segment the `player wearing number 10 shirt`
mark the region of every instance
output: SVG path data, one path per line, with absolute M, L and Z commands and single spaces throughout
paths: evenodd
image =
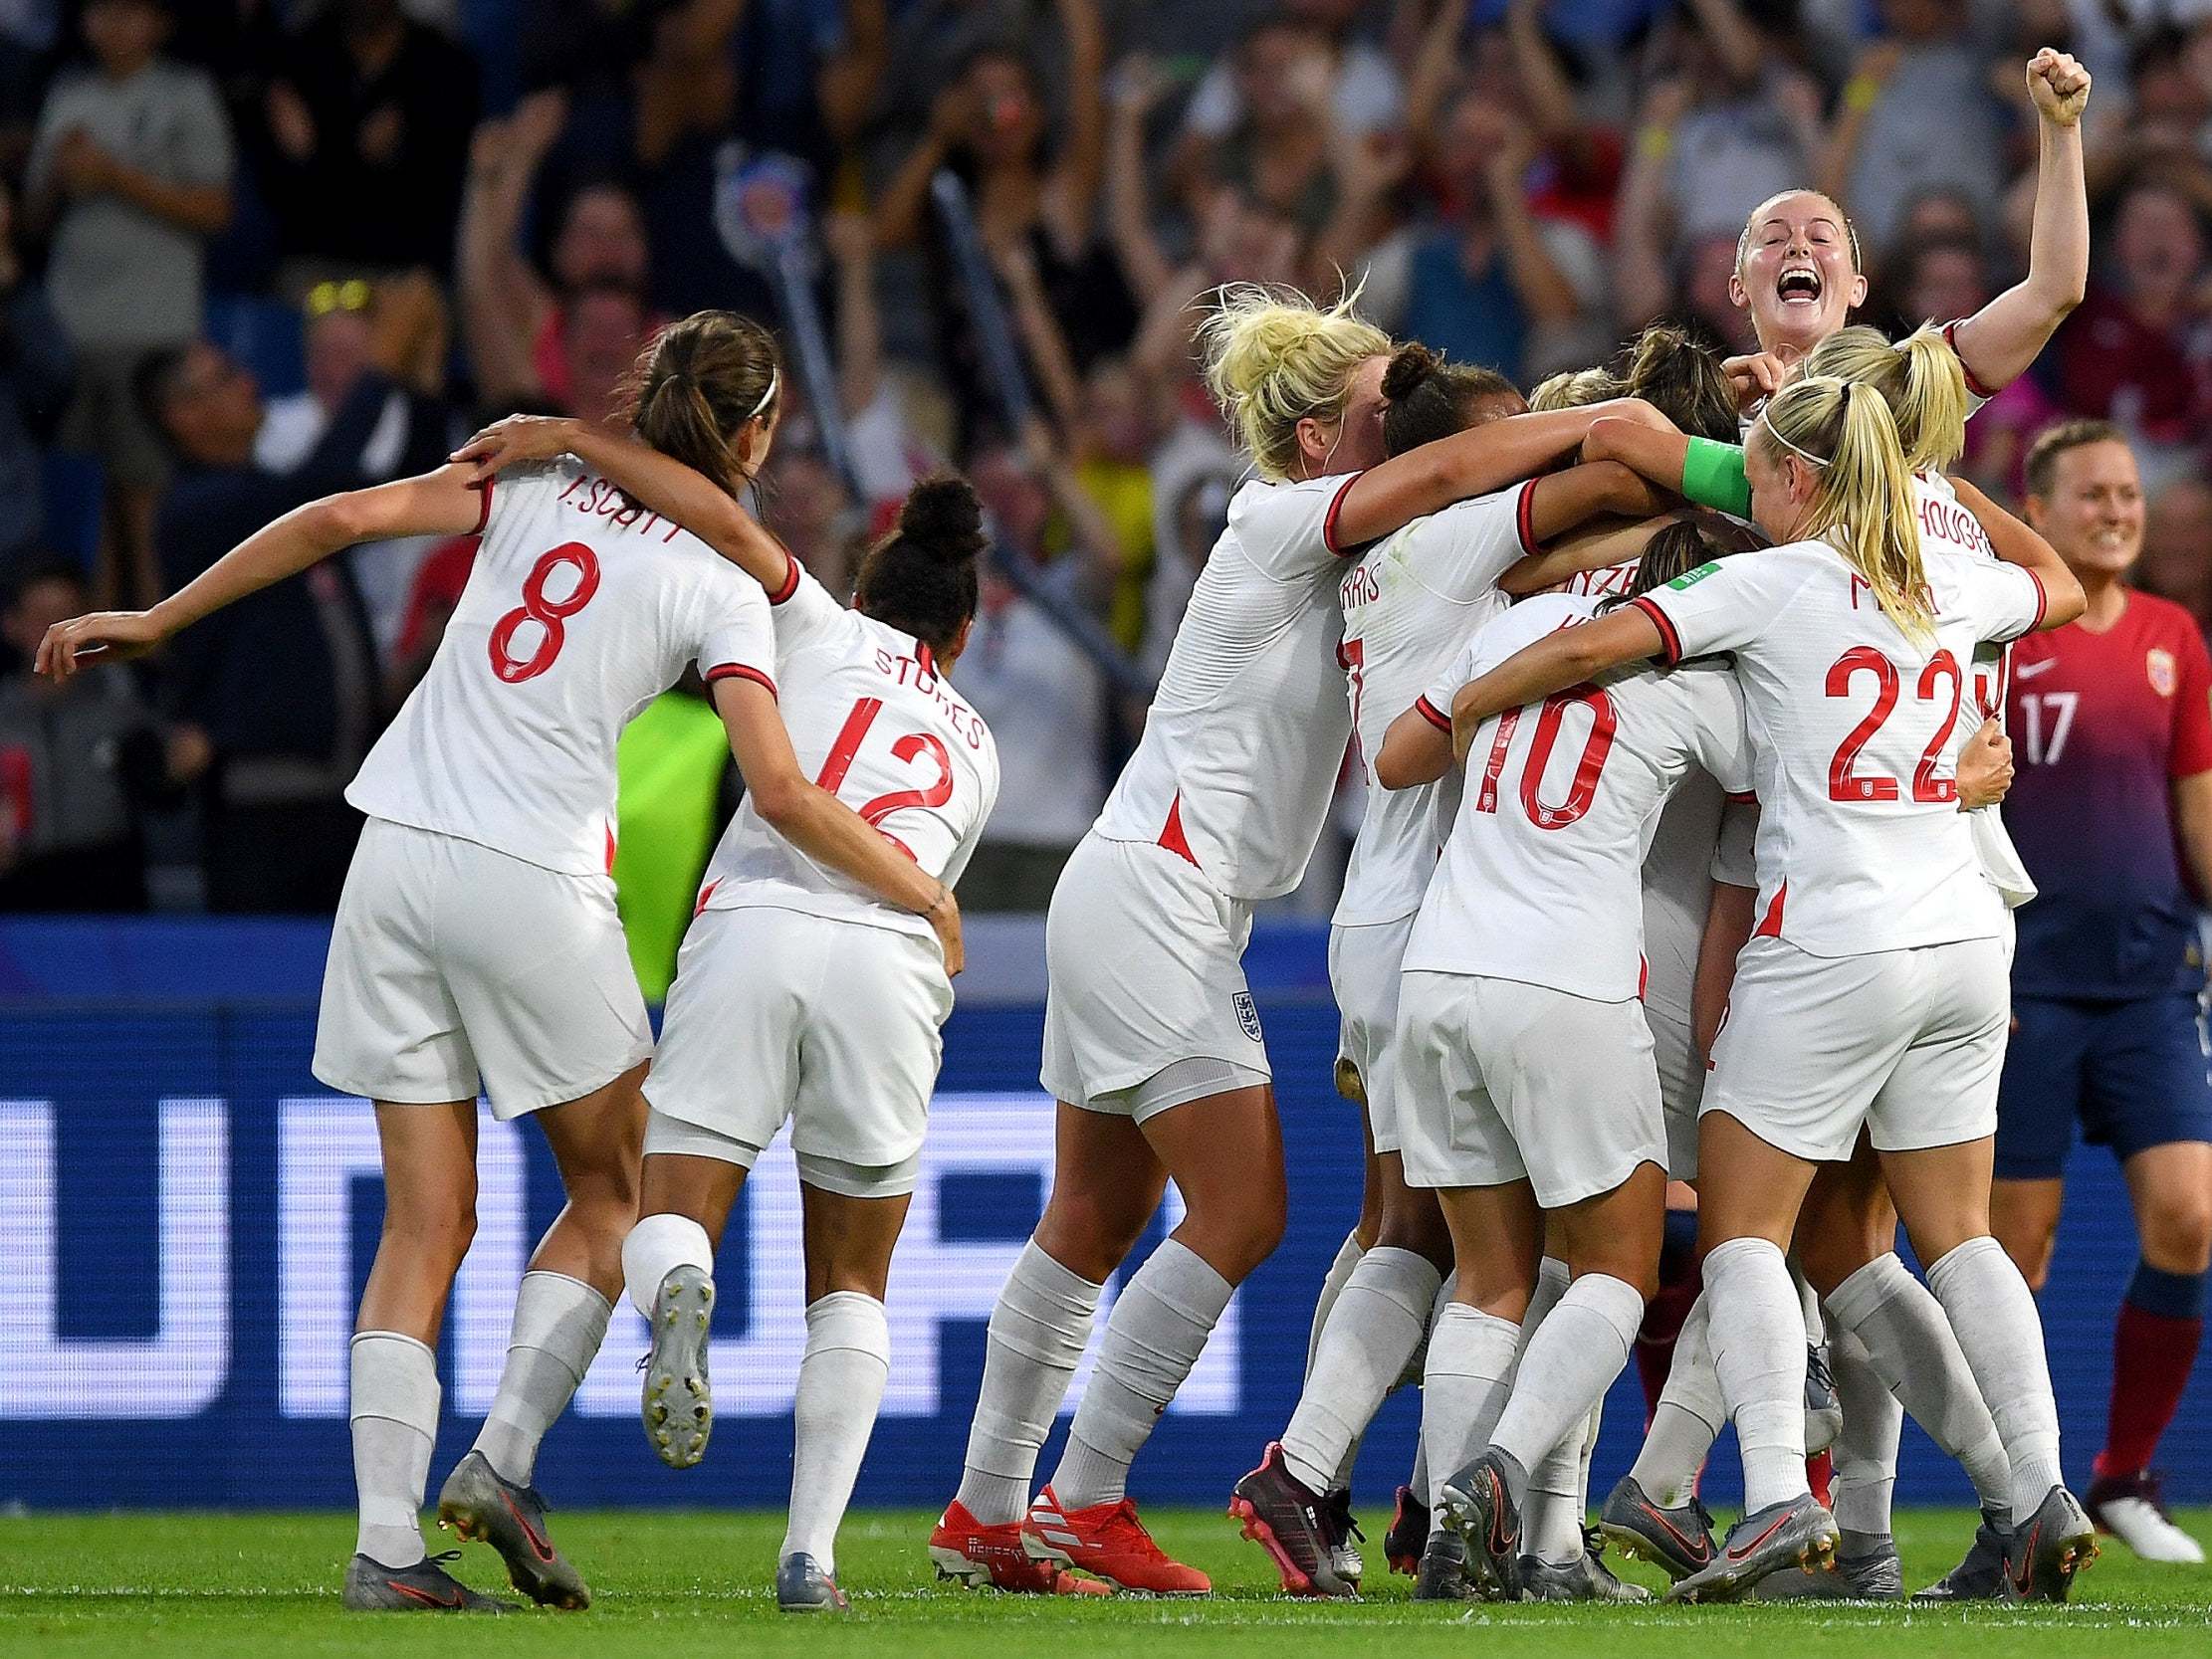
M 483 1432 L 440 1491 L 440 1519 L 499 1550 L 518 1588 L 552 1606 L 585 1606 L 589 1589 L 552 1542 L 533 1476 L 538 1446 L 595 1356 L 621 1286 L 620 1245 L 635 1217 L 644 1112 L 638 1088 L 651 1041 L 608 879 L 617 738 L 627 720 L 696 662 L 708 684 L 751 792 L 772 801 L 778 827 L 810 852 L 919 912 L 939 902 L 942 889 L 800 772 L 774 706 L 774 643 L 761 587 L 675 523 L 624 498 L 601 473 L 565 460 L 491 484 L 466 464 L 309 505 L 256 533 L 151 612 L 96 615 L 57 624 L 40 648 L 41 668 L 65 676 L 88 645 L 130 656 L 223 606 L 365 539 L 480 530 L 483 544 L 429 674 L 366 762 L 348 798 L 369 815 L 334 922 L 313 1070 L 329 1086 L 374 1100 L 386 1185 L 385 1221 L 350 1347 L 350 1416 L 360 1525 L 341 1599 L 359 1610 L 497 1609 L 428 1559 L 418 1526 L 438 1419 L 437 1342 L 445 1303 L 473 1227 L 479 1087 L 503 1121 L 530 1114 L 552 1144 L 568 1202 L 534 1254 L 518 1295 L 508 1364 Z M 640 437 L 737 490 L 767 457 L 778 415 L 774 339 L 747 319 L 710 311 L 668 327 L 639 360 L 633 422 Z

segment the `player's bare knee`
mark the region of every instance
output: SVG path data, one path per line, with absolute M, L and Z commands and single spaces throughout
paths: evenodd
M 2160 1195 L 2158 1201 L 2146 1208 L 2139 1221 L 2142 1256 L 2153 1268 L 2170 1273 L 2197 1274 L 2212 1266 L 2212 1193 L 2180 1190 Z
M 1048 1256 L 1070 1271 L 1094 1282 L 1102 1282 L 1116 1271 L 1134 1247 L 1150 1218 L 1149 1212 L 1138 1216 L 1128 1204 L 1077 1193 L 1064 1195 L 1056 1188 L 1034 1232 L 1035 1241 Z

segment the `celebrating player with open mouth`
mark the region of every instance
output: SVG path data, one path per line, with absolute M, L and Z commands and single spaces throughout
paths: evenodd
M 568 1202 L 534 1254 L 519 1294 L 507 1366 L 483 1433 L 440 1492 L 440 1519 L 498 1548 L 518 1588 L 552 1606 L 584 1607 L 589 1589 L 551 1542 L 533 1475 L 539 1443 L 590 1366 L 623 1284 L 622 1244 L 635 1219 L 650 1030 L 613 902 L 615 742 L 631 717 L 698 663 L 749 788 L 791 842 L 893 905 L 958 926 L 947 891 L 800 770 L 775 705 L 774 636 L 762 588 L 669 518 L 645 510 L 588 467 L 568 460 L 489 484 L 464 465 L 310 504 L 261 530 L 153 610 L 90 615 L 54 625 L 38 650 L 41 670 L 66 677 L 89 650 L 133 657 L 220 608 L 365 539 L 482 532 L 475 566 L 431 667 L 347 793 L 368 820 L 337 908 L 313 1069 L 328 1086 L 374 1101 L 386 1187 L 385 1219 L 350 1347 L 350 1411 L 360 1530 L 342 1591 L 348 1609 L 504 1611 L 428 1558 L 418 1526 L 441 1394 L 434 1351 L 451 1284 L 473 1233 L 479 1085 L 502 1121 L 530 1115 L 552 1143 Z M 632 417 L 639 439 L 734 492 L 756 473 L 774 440 L 780 369 L 768 331 L 729 312 L 702 312 L 666 328 L 640 359 Z
M 2001 901 L 1980 876 L 1946 763 L 1974 645 L 2060 624 L 2080 612 L 2081 587 L 2036 537 L 2000 549 L 2022 565 L 1922 564 L 1909 479 L 1887 407 L 1874 388 L 1821 377 L 1798 382 L 1768 402 L 1747 450 L 1754 518 L 1784 546 L 1691 572 L 1613 617 L 1549 637 L 1464 689 L 1454 704 L 1455 731 L 1628 660 L 1732 651 L 1749 712 L 1762 812 L 1758 844 L 1761 923 L 1742 956 L 1701 1117 L 1701 1225 L 1716 1365 L 1744 1455 L 1747 1515 L 1708 1564 L 1674 1586 L 1681 1600 L 1729 1596 L 1783 1566 L 1823 1561 L 1837 1546 L 1834 1520 L 1805 1490 L 1802 1318 L 1782 1255 L 1817 1163 L 1848 1155 L 1864 1126 L 2004 1442 L 2013 1482 L 2007 1568 L 2020 1592 L 2058 1593 L 2091 1547 L 2089 1521 L 2059 1481 L 2057 1418 L 2033 1299 L 1987 1230 L 1995 1084 L 2007 1019 Z

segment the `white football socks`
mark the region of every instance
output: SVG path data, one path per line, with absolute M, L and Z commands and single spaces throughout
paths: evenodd
M 807 1336 L 796 1386 L 792 1475 L 787 1529 L 778 1558 L 802 1552 L 812 1555 L 825 1574 L 834 1572 L 834 1541 L 877 1417 L 888 1374 L 890 1344 L 885 1305 L 860 1292 L 833 1292 L 810 1304 L 806 1311 Z
M 1063 1458 L 1049 1483 L 1064 1512 L 1118 1502 L 1126 1494 L 1127 1471 L 1193 1367 L 1235 1288 L 1201 1257 L 1172 1237 L 1163 1242 L 1126 1285 L 1109 1318 L 1094 1370 L 1072 1422 Z
M 2010 1467 L 1994 1421 L 1943 1307 L 1892 1252 L 1876 1259 L 1847 1278 L 1826 1301 L 1834 1322 L 1860 1337 L 1868 1362 L 1940 1448 L 1958 1460 L 1973 1482 L 1981 1508 L 2006 1514 L 2012 1501 Z
M 1848 1555 L 1866 1555 L 1885 1545 L 1891 1534 L 1891 1508 L 1903 1409 L 1873 1364 L 1860 1338 L 1837 1315 L 1829 1335 L 1829 1358 L 1843 1415 L 1843 1427 L 1833 1447 L 1832 1510 L 1843 1536 L 1842 1553 Z
M 612 1312 L 611 1304 L 592 1287 L 567 1275 L 532 1270 L 521 1279 L 505 1366 L 495 1400 L 474 1445 L 501 1478 L 518 1485 L 531 1485 L 538 1450 L 548 1430 L 565 1408 L 602 1345 Z
M 694 1266 L 711 1279 L 713 1271 L 713 1246 L 703 1226 L 691 1217 L 663 1212 L 641 1217 L 625 1238 L 622 1254 L 626 1295 L 650 1326 L 659 1289 L 666 1276 L 680 1266 Z
M 354 1335 L 349 1346 L 349 1419 L 358 1507 L 356 1552 L 390 1569 L 418 1563 L 427 1555 L 419 1526 L 438 1419 L 440 1390 L 433 1351 L 418 1340 L 394 1333 L 366 1331 Z
M 1020 1521 L 1029 1502 L 1035 1463 L 1089 1340 L 1103 1287 L 1060 1265 L 1031 1238 L 998 1296 L 989 1322 L 986 1364 L 966 1452 L 965 1469 L 956 1500 L 987 1526 Z
M 1928 1284 L 1948 1318 L 1983 1398 L 1988 1405 L 2010 1465 L 2012 1520 L 2022 1526 L 2061 1478 L 2059 1425 L 2038 1310 L 2018 1270 L 1993 1237 L 1986 1235 L 1961 1243 L 1928 1267 Z
M 1654 1504 L 1668 1508 L 1684 1506 L 1694 1496 L 1697 1476 L 1728 1417 L 1711 1351 L 1708 1296 L 1700 1294 L 1686 1317 L 1675 1342 L 1667 1380 L 1630 1474 Z
M 1802 1307 L 1781 1250 L 1767 1240 L 1746 1237 L 1729 1240 L 1707 1253 L 1703 1268 L 1706 1294 L 1711 1299 L 1710 1340 L 1722 1393 L 1737 1431 L 1743 1464 L 1746 1514 L 1807 1494 L 1804 1410 L 1807 1329 Z
M 1605 1274 L 1587 1273 L 1574 1280 L 1536 1328 L 1521 1356 L 1512 1393 L 1490 1438 L 1490 1446 L 1513 1460 L 1506 1467 L 1535 1472 L 1539 1465 L 1558 1465 L 1546 1470 L 1548 1489 L 1572 1494 L 1579 1482 L 1582 1431 L 1590 1413 L 1626 1365 L 1644 1313 L 1644 1299 L 1634 1286 Z M 1517 1503 L 1535 1483 L 1533 1472 L 1514 1495 Z
M 1420 1345 L 1442 1277 L 1434 1266 L 1417 1252 L 1380 1247 L 1362 1254 L 1339 1293 L 1311 1360 L 1301 1398 L 1281 1438 L 1286 1469 L 1317 1496 L 1332 1489 L 1352 1450 Z
M 1323 1336 L 1337 1300 L 1364 1254 L 1355 1230 L 1345 1238 L 1334 1258 L 1321 1286 L 1309 1330 L 1306 1375 L 1310 1377 L 1318 1356 Z
M 1438 1489 L 1487 1445 L 1510 1389 L 1521 1327 L 1457 1301 L 1448 1304 L 1431 1336 L 1425 1371 L 1422 1434 L 1430 1485 L 1425 1501 L 1435 1508 Z

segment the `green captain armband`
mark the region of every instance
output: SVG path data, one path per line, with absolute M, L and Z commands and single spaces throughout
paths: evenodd
M 1687 439 L 1687 450 L 1683 465 L 1682 494 L 1694 504 L 1728 513 L 1738 518 L 1749 518 L 1751 498 L 1742 447 L 1692 436 Z

